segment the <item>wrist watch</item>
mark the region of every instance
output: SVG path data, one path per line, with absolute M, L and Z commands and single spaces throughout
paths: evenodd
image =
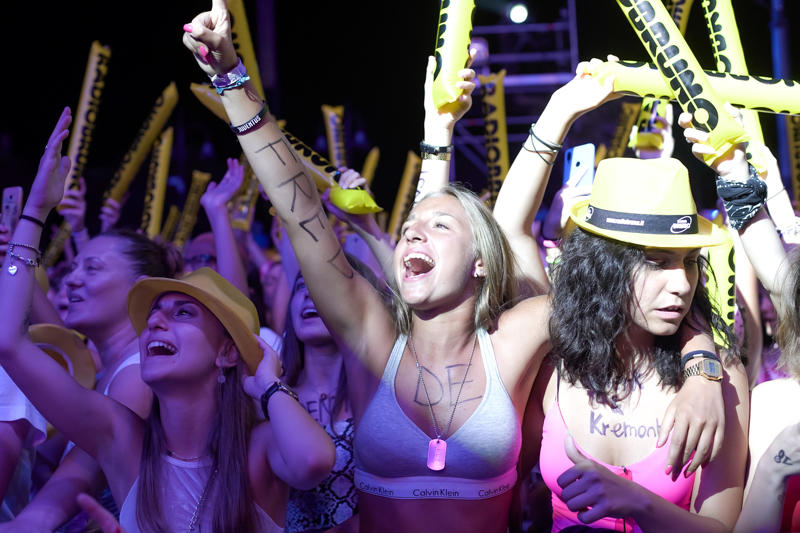
M 694 376 L 702 376 L 707 379 L 713 381 L 722 381 L 722 368 L 719 362 L 709 359 L 703 359 L 699 364 L 695 364 L 684 370 L 684 377 L 687 378 Z
M 451 159 L 452 149 L 452 145 L 446 146 L 433 146 L 423 142 L 420 143 L 421 159 L 425 160 L 425 159 L 449 161 Z
M 286 385 L 280 381 L 274 381 L 261 397 L 261 407 L 266 420 L 270 420 L 268 409 L 269 400 L 274 393 L 280 391 L 299 401 L 298 395 Z

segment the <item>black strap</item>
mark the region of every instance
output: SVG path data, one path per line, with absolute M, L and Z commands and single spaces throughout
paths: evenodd
M 262 101 L 262 107 L 257 115 L 248 121 L 243 124 L 238 126 L 230 125 L 230 128 L 235 134 L 240 135 L 247 133 L 258 125 L 262 121 L 269 111 L 269 109 L 265 101 Z
M 587 209 L 585 221 L 599 228 L 630 233 L 651 234 L 675 235 L 698 234 L 698 219 L 697 214 L 673 215 L 654 215 L 620 212 L 602 209 L 590 204 Z
M 685 368 L 687 362 L 696 357 L 696 356 L 700 356 L 704 359 L 709 359 L 717 361 L 721 365 L 720 358 L 714 353 L 709 351 L 701 350 L 696 350 L 698 351 L 693 351 L 683 356 L 681 360 L 681 368 Z

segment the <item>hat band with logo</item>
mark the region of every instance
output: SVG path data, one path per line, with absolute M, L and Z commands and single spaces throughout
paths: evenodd
M 596 207 L 590 204 L 586 211 L 585 221 L 598 228 L 615 231 L 631 233 L 672 235 L 677 234 L 698 234 L 698 218 L 696 214 L 678 215 L 659 215 L 630 213 L 607 210 Z

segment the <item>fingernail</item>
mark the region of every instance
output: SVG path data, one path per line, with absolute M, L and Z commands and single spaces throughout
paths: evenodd
M 665 470 L 666 475 L 670 475 L 673 469 L 673 466 L 668 464 Z
M 690 472 L 688 468 L 684 471 L 683 476 L 684 474 L 684 478 L 687 478 L 691 476 L 692 472 Z
M 191 24 L 186 24 L 182 27 L 185 32 L 192 33 L 193 31 L 193 25 Z
M 200 49 L 200 55 L 205 59 L 208 53 L 205 47 L 201 46 Z

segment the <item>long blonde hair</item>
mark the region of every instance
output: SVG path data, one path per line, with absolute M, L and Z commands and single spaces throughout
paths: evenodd
M 778 310 L 779 322 L 777 337 L 781 352 L 778 362 L 778 368 L 786 372 L 796 379 L 800 379 L 800 251 L 795 250 L 787 258 L 789 275 L 784 278 L 780 299 L 780 305 Z
M 422 200 L 437 196 L 449 196 L 458 200 L 467 215 L 472 232 L 472 247 L 475 258 L 482 260 L 486 274 L 477 291 L 477 297 L 474 314 L 474 325 L 476 329 L 491 329 L 493 322 L 505 308 L 509 308 L 516 303 L 517 295 L 516 261 L 507 238 L 490 211 L 473 192 L 458 184 L 450 184 L 435 192 L 427 194 Z M 392 288 L 396 328 L 398 333 L 410 335 L 412 327 L 412 310 L 402 299 L 395 281 Z

